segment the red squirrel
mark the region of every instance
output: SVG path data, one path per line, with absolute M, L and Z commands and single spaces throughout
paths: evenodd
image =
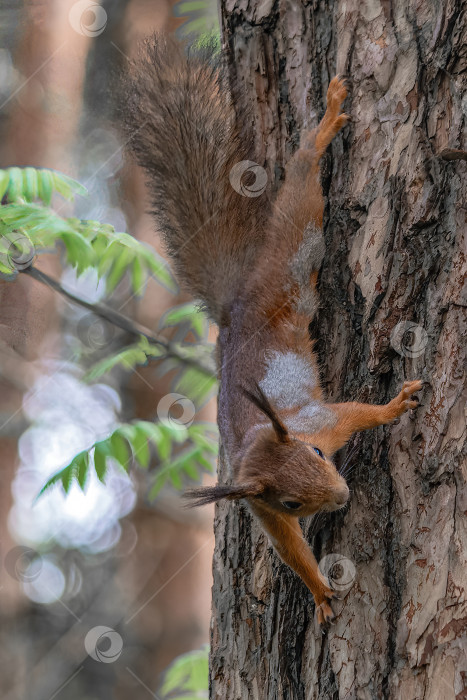
M 131 148 L 146 172 L 155 218 L 181 281 L 202 304 L 219 328 L 218 343 L 219 378 L 218 422 L 230 475 L 229 483 L 196 489 L 188 493 L 196 506 L 224 499 L 244 499 L 267 533 L 278 555 L 299 575 L 315 597 L 317 619 L 321 625 L 333 617 L 330 603 L 334 595 L 303 535 L 298 518 L 343 507 L 349 499 L 349 488 L 331 458 L 344 445 L 355 432 L 386 424 L 419 404 L 412 395 L 423 387 L 420 381 L 405 382 L 398 396 L 385 405 L 324 402 L 318 368 L 308 327 L 318 305 L 316 282 L 324 251 L 322 228 L 324 202 L 320 183 L 319 161 L 327 147 L 349 118 L 339 110 L 347 94 L 344 82 L 335 76 L 328 85 L 326 113 L 316 129 L 303 133 L 300 146 L 286 166 L 285 181 L 275 196 L 268 191 L 245 191 L 232 185 L 232 173 L 238 172 L 238 164 L 255 162 L 254 139 L 248 127 L 248 115 L 235 110 L 231 94 L 217 69 L 201 58 L 186 53 L 171 39 L 155 37 L 148 40 L 140 56 L 131 65 L 126 79 L 124 121 Z

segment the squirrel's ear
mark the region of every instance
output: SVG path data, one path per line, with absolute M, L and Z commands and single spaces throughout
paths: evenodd
M 242 390 L 246 397 L 253 403 L 270 419 L 278 440 L 283 443 L 287 443 L 290 440 L 287 429 L 275 412 L 268 399 L 258 384 L 254 384 L 254 393 L 243 387 Z
M 183 494 L 183 498 L 190 499 L 191 502 L 185 504 L 189 507 L 195 507 L 204 505 L 215 502 L 221 499 L 225 498 L 229 500 L 236 500 L 256 496 L 260 494 L 263 488 L 259 485 L 255 486 L 252 484 L 242 484 L 238 485 L 217 485 L 210 487 L 203 487 L 187 491 Z

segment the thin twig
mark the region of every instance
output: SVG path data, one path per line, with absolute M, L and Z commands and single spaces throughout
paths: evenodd
M 86 309 L 132 335 L 136 337 L 144 336 L 149 342 L 163 347 L 167 357 L 173 357 L 182 363 L 193 367 L 205 374 L 211 377 L 213 374 L 213 370 L 193 359 L 185 357 L 178 352 L 173 346 L 171 342 L 158 335 L 152 334 L 149 330 L 120 313 L 100 303 L 90 303 L 76 296 L 69 292 L 57 281 L 47 274 L 32 266 L 21 271 L 22 274 L 26 274 L 57 292 L 72 302 Z

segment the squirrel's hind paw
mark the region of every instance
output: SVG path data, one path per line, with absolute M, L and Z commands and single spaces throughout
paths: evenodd
M 335 115 L 339 113 L 341 105 L 347 96 L 347 89 L 345 81 L 338 76 L 335 76 L 331 81 L 328 87 L 327 96 L 327 109 Z
M 316 616 L 318 624 L 321 626 L 325 625 L 329 623 L 333 620 L 335 616 L 329 601 L 323 601 L 321 604 L 316 606 Z
M 318 161 L 333 138 L 346 123 L 348 119 L 347 115 L 340 112 L 341 106 L 347 95 L 347 89 L 343 80 L 336 76 L 330 82 L 327 93 L 327 105 L 325 114 L 318 127 L 315 144 Z
M 316 610 L 315 611 L 317 620 L 320 626 L 327 624 L 333 620 L 335 616 L 331 606 L 331 601 L 337 598 L 337 593 L 327 586 L 324 594 L 318 598 L 318 600 L 315 599 Z

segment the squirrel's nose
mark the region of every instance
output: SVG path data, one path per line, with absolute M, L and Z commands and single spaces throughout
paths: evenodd
M 345 482 L 340 485 L 336 491 L 335 496 L 335 503 L 338 505 L 344 505 L 347 501 L 349 497 L 349 488 Z

